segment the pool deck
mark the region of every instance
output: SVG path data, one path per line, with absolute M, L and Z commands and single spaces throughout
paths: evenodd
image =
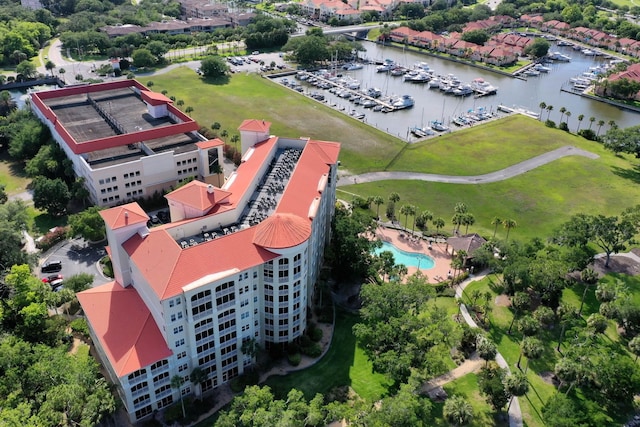
M 435 267 L 428 269 L 420 269 L 422 273 L 428 277 L 429 283 L 437 283 L 447 278 L 447 274 L 451 271 L 451 256 L 445 250 L 446 244 L 439 244 L 433 243 L 431 249 L 429 249 L 429 243 L 421 239 L 411 239 L 407 234 L 400 231 L 382 226 L 378 226 L 376 230 L 376 237 L 381 240 L 389 243 L 393 245 L 397 248 L 409 252 L 418 252 L 429 256 L 435 260 Z M 413 275 L 418 269 L 415 267 L 408 266 L 408 275 Z

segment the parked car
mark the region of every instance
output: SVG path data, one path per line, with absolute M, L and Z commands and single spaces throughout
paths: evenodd
M 45 263 L 41 268 L 41 272 L 45 273 L 56 272 L 60 271 L 62 268 L 62 261 L 52 261 Z
M 57 279 L 53 281 L 52 281 L 49 283 L 52 290 L 57 291 L 58 291 L 58 288 L 61 288 L 63 284 L 63 279 Z
M 60 274 L 53 274 L 55 275 L 50 275 L 41 279 L 43 283 L 49 283 L 56 280 L 61 279 L 63 279 L 63 276 Z

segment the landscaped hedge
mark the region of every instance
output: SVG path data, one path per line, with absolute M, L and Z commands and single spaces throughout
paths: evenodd
M 296 354 L 291 354 L 288 356 L 288 360 L 291 365 L 293 366 L 297 366 L 300 364 L 301 360 L 301 354 L 299 353 L 294 353 Z
M 57 243 L 65 239 L 69 229 L 68 227 L 57 227 L 53 229 L 54 230 L 46 234 L 40 239 L 36 243 L 36 247 L 44 251 L 45 251 L 53 246 Z

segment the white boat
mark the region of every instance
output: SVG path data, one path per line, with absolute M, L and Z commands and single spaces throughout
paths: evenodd
M 596 54 L 597 53 L 589 49 L 582 49 L 581 52 L 583 55 L 588 56 L 595 56 Z
M 412 83 L 426 83 L 431 79 L 431 75 L 429 73 L 422 71 L 418 71 L 420 72 L 412 73 L 405 75 L 404 80 L 405 81 Z
M 559 40 L 557 43 L 558 46 L 573 46 L 573 43 L 569 42 L 565 40 Z
M 481 78 L 477 78 L 472 81 L 471 85 L 472 89 L 481 94 L 492 94 L 497 93 L 497 88 L 493 86 L 488 82 Z
M 557 61 L 566 62 L 570 62 L 572 58 L 568 56 L 556 51 L 557 52 L 551 52 L 548 56 L 549 59 Z
M 434 78 L 428 82 L 428 87 L 431 89 L 439 89 L 441 84 L 442 83 L 440 78 L 436 77 L 437 78 Z
M 366 94 L 371 97 L 374 98 L 378 98 L 382 95 L 382 91 L 379 89 L 374 87 L 370 87 L 369 89 L 368 87 Z
M 445 125 L 440 121 L 436 121 L 438 120 L 431 122 L 431 128 L 436 131 L 441 132 L 449 131 L 450 129 L 449 127 Z
M 421 127 L 414 127 L 410 129 L 410 132 L 415 136 L 419 138 L 423 138 L 427 136 L 427 134 L 423 131 Z
M 541 73 L 547 73 L 551 71 L 551 68 L 539 63 L 536 63 L 533 68 Z
M 343 69 L 350 71 L 358 70 L 363 68 L 363 65 L 359 63 L 348 63 L 343 66 Z
M 541 72 L 532 68 L 529 68 L 522 73 L 525 75 L 531 77 L 539 76 Z
M 458 96 L 466 96 L 471 95 L 474 91 L 470 84 L 463 84 L 453 90 L 453 95 Z
M 390 70 L 390 74 L 395 77 L 402 76 L 406 73 L 406 69 L 401 67 L 395 67 Z
M 396 100 L 392 105 L 394 109 L 398 110 L 399 109 L 404 109 L 413 107 L 415 103 L 414 99 L 409 95 L 403 95 L 400 99 Z
M 376 67 L 377 72 L 388 72 L 392 70 L 396 65 L 394 61 L 389 59 L 386 59 L 383 64 Z

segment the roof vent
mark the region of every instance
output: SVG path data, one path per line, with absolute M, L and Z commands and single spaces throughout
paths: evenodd
M 207 191 L 209 194 L 213 194 L 214 190 L 214 186 L 210 184 L 207 187 Z

